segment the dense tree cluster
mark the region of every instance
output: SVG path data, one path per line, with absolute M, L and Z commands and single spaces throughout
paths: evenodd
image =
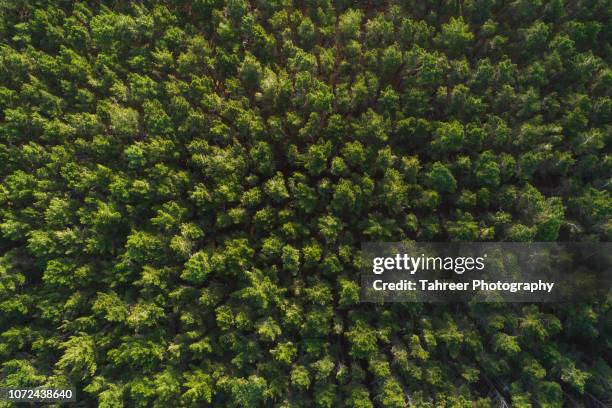
M 0 1 L 0 387 L 74 384 L 82 404 L 104 407 L 234 406 L 239 407 L 492 407 L 504 403 L 517 407 L 603 406 L 612 396 L 612 311 L 609 304 L 528 305 L 524 304 L 359 304 L 360 244 L 367 241 L 606 241 L 612 237 L 610 182 L 612 11 L 608 0 L 478 0 L 444 1 L 219 0 L 122 2 Z

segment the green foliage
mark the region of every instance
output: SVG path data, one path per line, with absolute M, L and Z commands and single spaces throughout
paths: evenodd
M 80 405 L 107 407 L 310 407 L 389 407 L 588 406 L 610 400 L 610 303 L 565 305 L 476 304 L 472 305 L 369 304 L 358 301 L 362 241 L 606 241 L 612 237 L 610 186 L 611 55 L 608 1 L 494 1 L 390 2 L 221 0 L 121 2 L 0 1 L 0 387 L 75 386 Z
M 431 171 L 427 174 L 428 178 L 428 182 L 430 186 L 434 189 L 439 192 L 443 192 L 450 193 L 454 192 L 457 186 L 457 182 L 448 168 L 443 164 L 439 162 L 435 162 L 432 166 Z

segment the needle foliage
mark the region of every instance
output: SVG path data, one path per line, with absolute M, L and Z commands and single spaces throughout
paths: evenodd
M 609 303 L 552 305 L 504 304 L 368 304 L 359 302 L 360 245 L 368 241 L 607 241 L 612 236 L 610 184 L 612 9 L 608 0 L 332 1 L 328 0 L 54 1 L 0 0 L 0 387 L 74 386 L 82 406 L 119 407 L 500 407 L 600 407 L 612 399 L 611 365 L 612 316 Z

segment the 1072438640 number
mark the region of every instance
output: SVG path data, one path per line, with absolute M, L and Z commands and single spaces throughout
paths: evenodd
M 7 400 L 13 402 L 68 402 L 75 401 L 76 395 L 74 389 L 66 388 L 4 388 L 0 390 L 0 400 Z

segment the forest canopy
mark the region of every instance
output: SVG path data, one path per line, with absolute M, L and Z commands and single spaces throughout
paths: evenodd
M 612 400 L 612 312 L 609 304 L 383 304 L 359 303 L 360 244 L 381 241 L 609 241 L 612 236 L 611 162 L 612 8 L 608 0 L 333 1 L 329 0 L 57 1 L 0 0 L 0 387 L 74 387 L 81 406 L 120 407 L 500 407 L 603 407 Z

